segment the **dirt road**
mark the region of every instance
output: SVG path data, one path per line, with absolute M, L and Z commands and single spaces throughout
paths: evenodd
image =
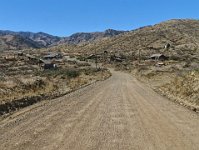
M 118 72 L 113 72 L 113 76 L 107 80 L 85 88 L 75 92 L 67 96 L 54 100 L 42 102 L 22 110 L 5 119 L 0 122 L 0 150 L 7 150 L 54 150 L 60 149 L 63 150 L 95 150 L 99 149 L 106 150 L 188 150 L 199 150 L 199 115 L 184 108 L 158 95 L 146 86 L 127 74 Z

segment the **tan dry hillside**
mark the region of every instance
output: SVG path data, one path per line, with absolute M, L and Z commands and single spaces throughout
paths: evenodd
M 6 50 L 15 50 L 33 48 L 37 49 L 40 48 L 45 48 L 55 46 L 62 44 L 68 44 L 73 45 L 86 43 L 104 39 L 113 37 L 117 35 L 124 33 L 128 31 L 119 31 L 111 29 L 109 29 L 102 32 L 98 32 L 84 33 L 84 32 L 72 34 L 71 36 L 65 37 L 61 37 L 55 36 L 42 32 L 35 33 L 31 32 L 17 32 L 5 30 L 0 30 L 0 49 L 1 51 Z
M 99 52 L 106 50 L 111 51 L 132 53 L 136 56 L 138 53 L 138 49 L 142 49 L 142 55 L 147 56 L 150 54 L 156 53 L 163 52 L 165 44 L 170 43 L 171 47 L 170 51 L 166 52 L 166 54 L 171 54 L 175 56 L 179 56 L 182 58 L 187 58 L 187 56 L 191 55 L 191 58 L 198 58 L 199 46 L 199 20 L 188 20 L 183 19 L 181 20 L 171 20 L 157 24 L 153 26 L 149 26 L 137 29 L 127 33 L 116 36 L 112 38 L 105 39 L 91 43 L 81 44 L 76 46 L 66 45 L 65 46 L 61 45 L 54 49 L 65 49 L 69 51 L 69 52 L 73 52 L 92 53 L 96 50 Z
M 34 41 L 30 39 L 28 39 L 18 35 L 0 35 L 0 51 L 9 50 L 19 50 L 31 48 L 40 48 L 41 46 L 37 43 Z
M 183 76 L 179 76 L 177 77 L 171 82 L 167 84 L 166 84 L 160 88 L 159 89 L 163 95 L 165 95 L 171 99 L 187 106 L 193 110 L 195 110 L 193 111 L 199 110 L 199 72 L 195 71 Z

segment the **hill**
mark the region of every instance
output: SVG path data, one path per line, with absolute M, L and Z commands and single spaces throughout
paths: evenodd
M 187 55 L 198 55 L 199 47 L 199 20 L 180 19 L 174 20 L 170 20 L 156 25 L 143 27 L 126 33 L 115 36 L 113 38 L 109 38 L 96 41 L 89 43 L 73 46 L 67 45 L 66 44 L 64 48 L 70 51 L 85 53 L 93 53 L 95 49 L 99 52 L 105 51 L 104 50 L 121 53 L 129 53 L 135 56 L 139 55 L 138 54 L 138 50 L 141 49 L 141 55 L 144 57 L 154 53 L 160 53 L 164 52 L 164 46 L 169 43 L 171 46 L 170 50 L 165 53 L 174 56 L 179 56 L 182 58 L 186 58 Z
M 18 50 L 32 48 L 41 48 L 42 46 L 38 43 L 30 39 L 22 37 L 18 35 L 4 35 L 0 36 L 0 51 L 7 50 Z
M 4 31 L 0 30 L 0 36 L 1 46 L 0 44 L 1 49 L 5 49 L 7 50 L 12 49 L 16 50 L 18 49 L 35 48 L 40 48 L 47 47 L 54 43 L 59 41 L 61 38 L 59 37 L 50 35 L 46 33 L 40 32 L 36 33 L 28 32 L 22 32 Z
M 28 32 L 22 32 L 4 31 L 0 30 L 0 50 L 14 50 L 32 48 L 45 48 L 62 44 L 67 44 L 74 45 L 79 44 L 96 41 L 96 40 L 100 40 L 105 38 L 112 37 L 120 34 L 125 32 L 123 31 L 118 31 L 110 29 L 107 30 L 103 32 L 83 33 L 76 33 L 68 37 L 59 37 L 51 35 L 46 33 L 40 32 L 36 33 Z
M 110 38 L 123 33 L 128 32 L 126 31 L 119 31 L 111 29 L 109 29 L 102 32 L 96 32 L 86 33 L 82 32 L 80 33 L 76 33 L 68 37 L 63 38 L 59 43 L 60 44 L 71 44 L 76 45 L 84 43 L 90 43 L 96 41 L 102 40 L 103 39 Z

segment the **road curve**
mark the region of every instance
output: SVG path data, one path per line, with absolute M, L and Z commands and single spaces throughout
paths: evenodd
M 33 106 L 28 107 L 15 113 L 9 117 L 0 121 L 0 150 L 7 150 L 60 150 L 124 150 L 199 150 L 199 115 L 180 106 L 155 93 L 151 89 L 128 74 L 113 71 L 113 76 L 107 80 L 90 86 L 60 98 L 39 103 Z

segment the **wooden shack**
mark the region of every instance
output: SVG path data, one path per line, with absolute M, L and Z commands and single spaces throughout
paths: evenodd
M 153 60 L 158 60 L 163 61 L 168 60 L 168 57 L 162 54 L 154 54 L 150 56 L 150 59 Z
M 43 59 L 48 60 L 56 59 L 60 59 L 63 58 L 62 54 L 60 53 L 53 53 L 43 56 Z

